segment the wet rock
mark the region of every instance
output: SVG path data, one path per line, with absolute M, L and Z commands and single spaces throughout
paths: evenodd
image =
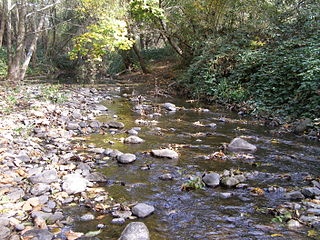
M 130 136 L 124 140 L 125 143 L 132 144 L 139 144 L 145 142 L 144 140 L 137 136 Z
M 320 194 L 320 189 L 316 187 L 307 187 L 309 188 L 305 188 L 301 190 L 301 193 L 307 198 L 314 198 L 315 196 L 319 196 Z
M 206 127 L 210 127 L 212 129 L 216 129 L 217 128 L 217 124 L 213 123 L 209 123 L 211 124 L 207 124 Z
M 320 189 L 320 182 L 313 180 L 312 183 L 313 186 L 316 187 Z
M 289 220 L 287 224 L 288 228 L 293 229 L 298 228 L 302 226 L 297 220 L 292 219 L 290 220 Z
M 166 110 L 171 111 L 176 111 L 177 109 L 175 105 L 171 103 L 166 103 L 164 104 L 163 105 L 163 106 Z
M 132 213 L 138 217 L 142 218 L 146 217 L 150 215 L 154 212 L 155 208 L 153 206 L 143 203 L 139 203 L 132 208 Z
M 152 150 L 151 152 L 153 156 L 158 157 L 164 158 L 177 159 L 179 157 L 178 153 L 172 150 L 168 149 L 161 149 L 159 150 Z
M 31 229 L 33 230 L 26 231 L 22 236 L 28 239 L 31 237 L 32 239 L 37 240 L 49 240 L 53 239 L 54 235 L 55 234 L 53 234 L 47 230 L 43 229 Z
M 127 133 L 131 135 L 138 135 L 138 131 L 134 130 L 135 129 L 130 129 L 130 131 L 129 129 Z
M 94 173 L 90 173 L 84 177 L 86 178 L 86 179 L 91 182 L 103 182 L 107 181 L 107 179 L 105 175 L 99 172 L 92 172 Z
M 241 138 L 236 138 L 231 141 L 231 142 L 228 146 L 228 150 L 233 151 L 256 151 L 257 149 L 257 147 L 252 144 L 251 144 L 245 140 Z
M 81 221 L 90 221 L 95 219 L 95 216 L 93 214 L 87 213 L 89 214 L 82 215 L 80 218 Z
M 103 105 L 97 105 L 93 108 L 95 108 L 95 110 L 102 111 L 108 111 L 108 108 Z
M 285 198 L 292 200 L 301 200 L 305 198 L 303 194 L 299 191 L 291 191 L 293 192 L 289 192 L 284 194 Z
M 111 157 L 117 158 L 121 156 L 123 153 L 117 150 L 113 150 L 109 155 Z
M 205 175 L 202 179 L 205 184 L 210 187 L 215 187 L 219 185 L 220 183 L 220 175 L 216 173 L 207 173 L 209 174 L 205 174 Z
M 132 212 L 130 211 L 114 211 L 113 213 L 112 211 L 112 216 L 116 218 L 122 218 L 126 219 L 132 216 Z
M 62 186 L 63 190 L 69 194 L 74 194 L 82 192 L 86 190 L 87 185 L 88 181 L 80 175 L 78 174 L 70 174 L 65 176 L 64 175 L 64 180 Z
M 109 128 L 113 128 L 120 129 L 124 128 L 125 125 L 121 122 L 113 121 L 111 121 L 107 123 L 109 127 Z
M 223 186 L 230 187 L 234 187 L 241 182 L 236 178 L 234 177 L 225 177 L 221 179 L 221 183 Z
M 57 171 L 55 170 L 45 170 L 47 171 L 43 171 L 41 174 L 37 174 L 35 175 L 30 177 L 29 179 L 33 184 L 42 183 L 51 184 L 49 183 L 57 182 L 59 178 L 58 179 Z
M 307 211 L 308 214 L 312 214 L 318 216 L 320 216 L 320 209 L 318 208 L 311 208 L 307 210 Z
M 32 195 L 38 196 L 43 194 L 49 191 L 50 190 L 50 186 L 47 184 L 41 183 L 37 183 L 39 184 L 35 184 L 32 188 L 31 191 L 30 191 Z
M 125 219 L 123 218 L 115 218 L 114 219 L 113 218 L 111 222 L 112 224 L 121 225 L 125 223 Z
M 166 180 L 164 181 L 169 180 L 173 180 L 173 178 L 172 174 L 168 173 L 167 173 L 165 174 L 164 174 L 159 177 L 161 180 Z
M 126 153 L 128 154 L 123 154 L 117 157 L 118 162 L 125 164 L 134 162 L 136 160 L 136 156 L 133 154 L 132 154 Z
M 0 226 L 0 239 L 4 239 L 2 240 L 8 239 L 8 237 L 9 237 L 11 233 L 10 229 L 4 226 Z
M 75 122 L 68 122 L 66 126 L 66 129 L 69 130 L 76 130 L 80 129 L 80 127 L 79 123 Z
M 128 224 L 122 233 L 119 239 L 117 240 L 150 240 L 150 236 L 149 231 L 145 224 L 141 222 L 133 222 L 129 224 Z

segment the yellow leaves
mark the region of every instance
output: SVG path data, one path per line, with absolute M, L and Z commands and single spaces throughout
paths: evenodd
M 252 190 L 250 192 L 255 195 L 259 196 L 263 196 L 265 193 L 263 189 L 257 187 L 257 188 L 250 189 Z
M 276 139 L 272 139 L 270 142 L 273 144 L 279 144 L 280 142 L 280 141 Z
M 283 237 L 284 235 L 283 234 L 275 233 L 276 234 L 271 234 L 272 237 Z
M 308 237 L 314 237 L 318 236 L 318 233 L 314 230 L 309 230 L 308 233 Z

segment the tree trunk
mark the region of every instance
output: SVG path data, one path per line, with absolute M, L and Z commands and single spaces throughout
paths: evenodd
M 138 48 L 136 43 L 133 44 L 133 49 L 138 58 L 140 66 L 143 72 L 143 73 L 147 74 L 145 73 L 150 73 L 150 72 L 147 67 L 145 63 L 145 61 L 139 49 Z
M 8 70 L 8 74 L 7 78 L 9 82 L 10 81 L 15 82 L 20 80 L 20 65 L 22 61 L 24 51 L 25 47 L 25 25 L 26 9 L 25 2 L 26 1 L 22 0 L 20 4 L 17 4 L 17 8 L 18 8 L 17 12 L 19 20 L 17 24 L 18 25 L 17 27 L 18 31 L 16 52 L 12 60 L 11 66 Z
M 42 16 L 31 43 L 30 47 L 29 47 L 27 55 L 22 65 L 19 75 L 19 79 L 22 80 L 24 79 L 25 75 L 29 65 L 31 59 L 34 52 L 36 48 L 38 39 L 41 31 L 43 27 L 45 18 Z
M 2 8 L 1 15 L 0 31 L 0 48 L 2 47 L 3 43 L 3 38 L 5 29 L 6 21 L 6 3 L 4 0 L 3 3 L 1 7 Z

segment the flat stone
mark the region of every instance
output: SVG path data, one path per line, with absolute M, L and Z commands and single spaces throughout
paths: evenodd
M 313 180 L 312 183 L 313 186 L 316 187 L 320 189 L 320 182 Z
M 100 105 L 95 105 L 94 109 L 95 107 L 95 110 L 102 111 L 108 111 L 108 108 L 103 105 L 99 104 Z
M 138 131 L 134 130 L 135 129 L 130 129 L 130 131 L 129 129 L 127 133 L 131 135 L 138 135 Z
M 162 180 L 166 180 L 164 181 L 169 180 L 173 180 L 173 178 L 172 174 L 168 173 L 164 174 L 158 177 Z
M 37 174 L 35 175 L 30 177 L 29 179 L 33 184 L 40 183 L 44 183 L 49 184 L 55 182 L 56 182 L 60 179 L 59 178 L 57 174 L 57 171 L 53 169 L 54 170 L 48 170 L 41 172 L 43 173 Z
M 163 107 L 167 110 L 170 111 L 174 111 L 172 112 L 176 111 L 176 106 L 174 104 L 170 103 L 166 103 L 164 105 L 163 103 Z
M 126 126 L 121 122 L 114 121 L 110 121 L 106 124 L 108 124 L 109 128 L 113 128 L 120 129 L 124 128 Z
M 117 240 L 150 240 L 150 236 L 149 231 L 147 227 L 144 223 L 140 222 L 133 222 L 128 224 L 122 233 L 119 239 Z
M 0 217 L 0 226 L 8 226 L 10 222 L 8 217 Z
M 66 129 L 69 130 L 76 130 L 80 129 L 80 127 L 79 123 L 75 122 L 68 122 L 66 126 Z
M 89 214 L 82 215 L 80 218 L 81 221 L 90 221 L 95 219 L 95 216 L 93 214 L 87 213 Z
M 132 208 L 132 213 L 137 216 L 137 217 L 142 218 L 146 217 L 152 214 L 155 210 L 156 209 L 152 206 L 144 203 L 139 203 Z
M 305 197 L 310 198 L 314 198 L 315 196 L 319 196 L 320 194 L 320 189 L 316 187 L 307 187 L 309 188 L 305 188 L 301 190 L 301 192 Z
M 25 192 L 21 189 L 16 189 L 14 190 L 5 196 L 12 202 L 15 202 L 22 198 L 24 195 L 25 197 Z
M 50 190 L 50 186 L 48 184 L 42 183 L 37 183 L 39 184 L 35 184 L 32 188 L 30 192 L 32 193 L 30 194 L 37 196 L 42 195 Z
M 220 175 L 217 173 L 207 173 L 209 174 L 205 174 L 205 175 L 202 179 L 205 184 L 210 187 L 215 187 L 219 185 L 220 183 Z
M 123 218 L 115 218 L 114 219 L 113 218 L 111 222 L 112 224 L 121 225 L 125 223 L 125 219 Z
M 98 172 L 94 172 L 92 173 L 91 173 L 85 176 L 85 180 L 86 179 L 91 182 L 103 182 L 107 181 L 107 177 L 102 173 Z
M 43 229 L 31 229 L 33 230 L 26 231 L 22 236 L 26 238 L 27 237 L 34 237 L 31 239 L 40 240 L 49 240 L 53 239 L 54 235 L 55 234 L 53 234 L 47 230 Z
M 257 149 L 257 147 L 252 144 L 251 144 L 245 140 L 241 138 L 236 138 L 231 141 L 231 142 L 228 146 L 228 150 L 233 151 L 256 151 Z
M 130 136 L 124 140 L 125 143 L 132 144 L 139 144 L 145 142 L 144 140 L 137 136 Z
M 320 216 L 320 209 L 318 208 L 311 208 L 307 210 L 308 215 L 309 214 L 311 214 L 315 215 Z
M 290 220 L 289 220 L 287 224 L 288 228 L 293 229 L 298 228 L 302 226 L 297 220 L 292 219 Z
M 62 186 L 63 190 L 69 194 L 74 194 L 79 193 L 85 191 L 88 183 L 88 180 L 87 180 L 80 175 L 78 174 L 71 174 L 64 176 L 64 180 Z
M 135 161 L 136 160 L 136 156 L 133 154 L 125 153 L 127 154 L 123 154 L 117 157 L 118 162 L 125 164 L 131 163 Z
M 240 181 L 234 177 L 224 177 L 221 179 L 221 183 L 223 186 L 230 187 L 235 187 L 238 183 L 239 185 Z
M 153 156 L 162 158 L 177 159 L 179 157 L 178 153 L 170 149 L 161 149 L 159 150 L 152 150 L 151 152 Z
M 122 218 L 126 219 L 132 216 L 132 212 L 130 211 L 114 211 L 113 213 L 112 211 L 112 216 L 116 218 Z
M 109 155 L 110 157 L 117 158 L 123 154 L 123 153 L 117 150 L 113 150 Z
M 291 191 L 293 192 L 289 192 L 284 194 L 285 198 L 292 200 L 301 200 L 305 198 L 303 194 L 299 191 Z
M 4 239 L 2 240 L 8 239 L 8 237 L 9 237 L 11 233 L 10 229 L 4 226 L 0 226 L 0 239 Z
M 217 128 L 217 124 L 213 123 L 209 123 L 211 124 L 207 124 L 206 126 L 211 128 L 212 129 L 216 129 Z

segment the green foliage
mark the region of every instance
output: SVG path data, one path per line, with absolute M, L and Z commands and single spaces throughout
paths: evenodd
M 191 178 L 193 179 L 188 180 L 186 183 L 182 184 L 181 189 L 183 191 L 197 190 L 198 189 L 204 190 L 205 188 L 205 184 L 202 180 L 202 177 L 198 176 L 194 177 Z
M 7 74 L 7 60 L 6 49 L 4 48 L 0 48 L 0 77 L 2 76 L 6 76 Z
M 49 85 L 47 86 L 43 86 L 41 89 L 41 95 L 39 95 L 42 101 L 43 100 L 50 101 L 50 102 L 55 103 L 62 103 L 66 101 L 66 97 L 60 90 L 61 86 L 59 85 Z
M 159 7 L 159 0 L 131 0 L 129 6 L 129 11 L 135 20 L 139 22 L 145 22 L 143 23 L 156 21 L 159 19 L 164 19 L 164 13 L 163 9 Z

